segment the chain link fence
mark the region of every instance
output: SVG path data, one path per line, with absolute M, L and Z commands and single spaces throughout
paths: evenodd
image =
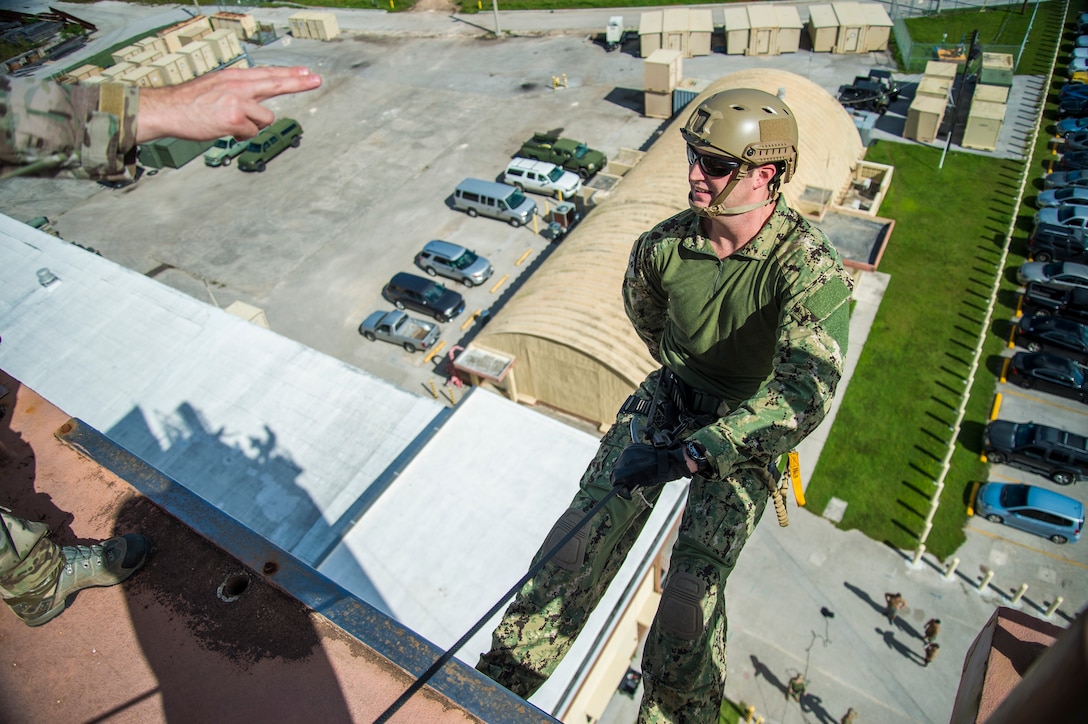
M 923 73 L 929 60 L 939 60 L 953 62 L 965 62 L 969 38 L 946 38 L 940 43 L 924 43 L 913 41 L 906 23 L 907 19 L 949 12 L 971 10 L 977 11 L 1009 5 L 1024 6 L 1026 2 L 1005 3 L 982 0 L 891 0 L 888 11 L 893 23 L 892 34 L 895 41 L 899 61 L 905 73 Z M 1023 43 L 1017 45 L 1007 44 L 982 44 L 982 51 L 986 53 L 999 53 L 1013 55 L 1015 72 L 1023 50 Z M 1032 0 L 1032 17 L 1037 10 L 1037 2 Z

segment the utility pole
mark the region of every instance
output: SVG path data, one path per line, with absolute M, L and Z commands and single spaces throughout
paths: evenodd
M 981 48 L 979 44 L 979 32 L 977 29 L 973 31 L 964 62 L 959 91 L 954 100 L 952 122 L 950 126 L 946 143 L 937 168 L 942 169 L 945 158 L 951 145 L 953 136 L 959 121 L 961 108 L 964 104 L 964 97 L 966 93 L 966 87 L 969 74 L 969 69 L 973 61 L 981 55 Z

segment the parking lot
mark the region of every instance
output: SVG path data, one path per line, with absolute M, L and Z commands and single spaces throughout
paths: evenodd
M 408 389 L 424 393 L 445 381 L 424 358 L 388 344 L 366 342 L 357 332 L 358 323 L 374 309 L 391 307 L 379 294 L 393 273 L 413 270 L 412 258 L 429 239 L 445 239 L 473 249 L 494 263 L 494 281 L 472 290 L 450 283 L 466 297 L 466 314 L 442 326 L 443 353 L 464 340 L 463 322 L 476 310 L 490 310 L 549 249 L 549 241 L 531 227 L 516 229 L 496 220 L 469 217 L 449 206 L 453 187 L 467 176 L 496 181 L 511 156 L 534 131 L 558 130 L 614 157 L 622 148 L 643 149 L 652 143 L 665 121 L 642 116 L 643 63 L 633 52 L 608 51 L 587 36 L 398 38 L 346 33 L 332 43 L 284 38 L 269 46 L 250 51 L 254 63 L 308 65 L 326 78 L 318 91 L 268 102 L 279 115 L 298 119 L 305 131 L 300 148 L 285 151 L 261 174 L 206 167 L 197 160 L 177 169 L 164 169 L 124 189 L 110 190 L 77 182 L 21 180 L 0 187 L 0 210 L 19 219 L 48 214 L 64 238 L 99 250 L 104 256 L 186 293 L 224 308 L 237 299 L 263 309 L 273 330 Z M 797 60 L 781 57 L 757 59 L 716 54 L 686 61 L 684 75 L 711 80 L 754 63 L 796 68 Z M 833 58 L 825 54 L 808 63 L 811 78 L 831 89 L 872 64 L 870 56 Z M 536 196 L 542 212 L 547 199 Z

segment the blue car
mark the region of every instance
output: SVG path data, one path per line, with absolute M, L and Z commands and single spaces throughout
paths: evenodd
M 1082 83 L 1067 83 L 1059 90 L 1059 98 L 1062 99 L 1072 97 L 1088 97 L 1088 84 Z
M 1067 118 L 1060 121 L 1056 124 L 1055 131 L 1060 138 L 1080 131 L 1088 130 L 1088 118 Z
M 987 483 L 980 486 L 977 494 L 975 508 L 977 514 L 994 523 L 999 523 L 1047 538 L 1058 545 L 1080 539 L 1084 519 L 1084 508 L 1080 501 L 1042 488 L 1023 484 Z

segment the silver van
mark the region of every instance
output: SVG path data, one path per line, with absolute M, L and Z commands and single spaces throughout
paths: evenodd
M 456 187 L 453 197 L 454 208 L 465 211 L 470 217 L 482 215 L 504 220 L 516 227 L 529 223 L 537 209 L 535 201 L 528 198 L 521 190 L 505 184 L 470 178 L 466 178 Z

